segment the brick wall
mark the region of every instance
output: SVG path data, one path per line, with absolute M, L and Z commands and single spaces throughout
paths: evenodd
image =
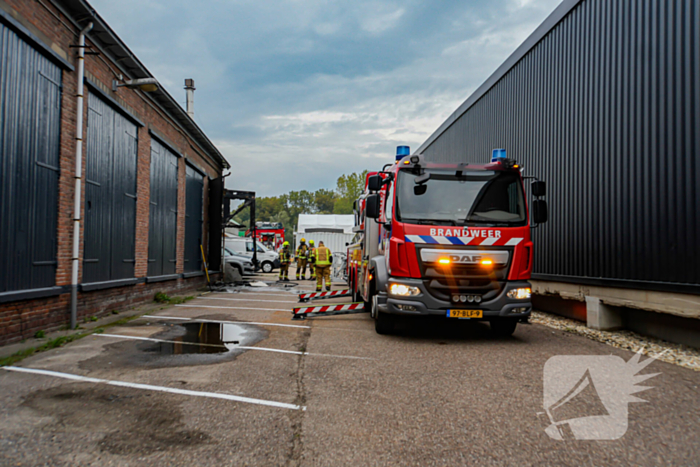
M 57 297 L 21 301 L 0 305 L 0 345 L 10 344 L 33 336 L 37 331 L 42 330 L 49 332 L 63 328 L 70 322 L 70 294 L 64 294 Z M 206 285 L 206 277 L 198 277 L 191 279 L 181 279 L 150 284 L 141 283 L 136 285 L 83 293 L 78 293 L 78 323 L 82 322 L 84 317 L 109 315 L 113 310 L 122 311 L 152 301 L 157 292 L 180 295 L 190 293 Z
M 114 93 L 111 89 L 112 81 L 120 67 L 102 54 L 85 56 L 85 76 L 147 126 L 138 129 L 137 190 L 135 260 L 135 277 L 146 277 L 147 271 L 150 203 L 150 157 L 151 137 L 148 130 L 153 129 L 165 137 L 185 157 L 179 160 L 178 185 L 177 251 L 176 272 L 183 273 L 184 261 L 185 195 L 185 158 L 206 172 L 207 177 L 216 178 L 222 174 L 216 162 L 206 156 L 204 150 L 171 120 L 146 93 L 121 87 Z M 76 89 L 77 72 L 64 70 L 61 117 L 60 170 L 58 197 L 58 217 L 56 286 L 67 286 L 71 284 L 75 155 Z M 66 17 L 48 1 L 42 2 L 31 0 L 0 0 L 0 8 L 7 12 L 58 54 L 77 67 L 76 49 L 69 47 L 77 42 L 78 31 Z M 0 305 L 0 345 L 16 341 L 29 336 L 39 329 L 56 329 L 69 320 L 69 295 L 65 294 L 57 297 L 37 300 L 29 300 Z M 142 284 L 81 294 L 78 307 L 80 316 L 97 314 L 151 299 L 156 290 L 182 290 L 195 288 L 203 283 L 202 277 L 147 285 Z M 205 176 L 204 189 L 204 247 L 208 246 L 208 180 Z M 83 135 L 87 136 L 87 99 L 90 89 L 85 86 Z M 83 230 L 81 228 L 79 282 L 90 282 L 89 278 L 82 278 Z M 81 219 L 84 219 L 84 184 L 83 192 Z M 83 177 L 85 166 L 85 147 L 83 147 Z M 86 45 L 94 45 L 88 33 Z

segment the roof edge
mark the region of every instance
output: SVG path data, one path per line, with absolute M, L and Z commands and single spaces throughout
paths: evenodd
M 114 44 L 109 44 L 109 53 L 102 48 L 100 52 L 109 57 L 110 61 L 128 77 L 133 78 L 141 78 L 148 77 L 158 79 L 145 66 L 94 8 L 85 0 L 50 0 L 75 26 L 81 27 L 90 21 L 99 23 L 103 33 L 107 33 Z M 190 137 L 213 162 L 218 164 L 224 169 L 230 169 L 230 164 L 200 127 L 187 113 L 161 84 L 158 91 L 145 95 L 172 119 L 176 125 Z M 86 36 L 94 43 L 96 41 L 104 44 L 104 40 L 100 39 L 94 30 Z M 115 55 L 125 55 L 136 66 L 128 67 L 125 60 L 117 61 Z M 80 15 L 73 14 L 76 12 L 81 13 Z

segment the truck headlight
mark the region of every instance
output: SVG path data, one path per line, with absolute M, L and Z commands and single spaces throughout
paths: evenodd
M 521 288 L 513 289 L 507 292 L 507 297 L 513 299 L 525 300 L 531 298 L 531 288 L 527 287 L 528 288 Z
M 389 286 L 389 294 L 397 296 L 416 296 L 421 293 L 419 288 L 402 284 L 392 283 Z

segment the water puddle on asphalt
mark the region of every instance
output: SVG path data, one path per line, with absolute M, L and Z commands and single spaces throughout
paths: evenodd
M 170 342 L 158 342 L 154 345 L 149 347 L 148 351 L 163 355 L 198 354 L 212 354 L 230 352 L 240 345 L 250 345 L 260 340 L 260 331 L 257 327 L 237 324 L 219 323 L 189 323 L 172 326 L 174 328 L 183 328 L 185 333 L 177 337 L 162 339 Z

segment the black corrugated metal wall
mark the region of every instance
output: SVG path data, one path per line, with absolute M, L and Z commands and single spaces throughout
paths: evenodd
M 61 101 L 61 70 L 45 58 L 6 27 L 0 23 L 0 292 L 47 287 L 54 286 L 57 261 L 56 255 Z
M 84 253 L 83 283 L 101 282 L 134 277 L 135 251 L 137 142 L 137 127 L 107 103 L 91 92 L 88 96 L 88 120 L 86 153 Z
M 150 204 L 149 233 L 148 276 L 157 276 L 175 274 L 176 270 L 177 207 L 178 169 L 178 157 L 153 138 L 151 145 L 150 178 Z
M 583 0 L 487 92 L 422 152 L 430 161 L 488 162 L 492 148 L 502 147 L 525 166 L 525 175 L 535 175 L 548 182 L 550 222 L 533 232 L 536 251 L 534 278 L 695 293 L 700 292 L 700 79 L 700 0 Z
M 201 250 L 203 231 L 203 175 L 190 165 L 186 164 L 186 203 L 185 236 L 184 243 L 185 247 L 184 258 L 184 271 L 189 272 L 202 271 Z

